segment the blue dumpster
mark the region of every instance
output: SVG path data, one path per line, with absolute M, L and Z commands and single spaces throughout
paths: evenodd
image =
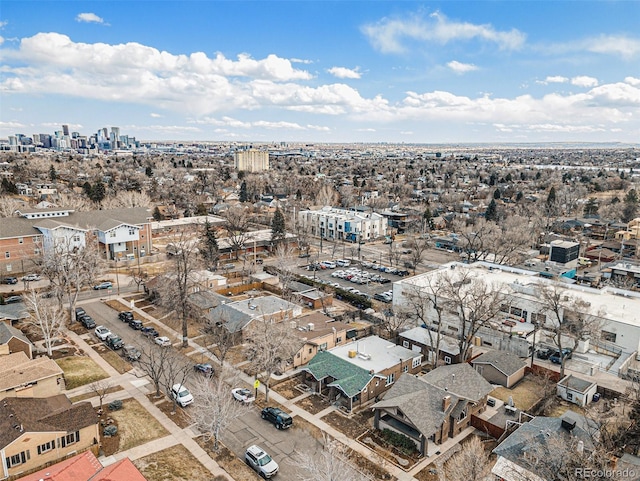
M 596 392 L 597 393 L 594 393 L 592 400 L 594 402 L 598 402 L 601 396 L 601 394 Z

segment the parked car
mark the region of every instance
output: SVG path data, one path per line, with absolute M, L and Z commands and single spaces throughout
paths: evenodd
M 111 289 L 113 286 L 112 282 L 108 281 L 107 282 L 103 282 L 93 286 L 93 289 L 96 290 Z
M 291 416 L 280 409 L 276 407 L 266 407 L 262 410 L 261 415 L 262 419 L 267 420 L 273 424 L 274 424 L 277 429 L 286 429 L 292 426 L 293 420 Z
M 132 345 L 125 345 L 123 348 L 122 354 L 127 360 L 132 361 L 136 361 L 140 358 L 142 354 L 140 350 L 136 347 Z
M 102 325 L 96 327 L 94 333 L 95 331 L 95 335 L 101 340 L 104 341 L 110 334 L 111 336 L 111 331 L 106 327 Z
M 26 282 L 38 281 L 42 278 L 37 274 L 28 274 L 23 277 L 22 280 Z
M 382 294 L 377 293 L 372 297 L 376 300 L 387 303 L 389 303 L 392 301 L 388 297 Z
M 562 357 L 559 350 L 555 350 L 549 357 L 549 360 L 553 363 L 557 364 L 561 364 L 561 358 L 570 359 L 572 355 L 572 351 L 569 349 L 565 348 L 563 349 L 562 350 Z
M 263 449 L 256 445 L 252 445 L 246 450 L 245 457 L 245 462 L 261 476 L 266 479 L 273 477 L 278 473 L 279 467 L 278 465 Z
M 170 347 L 172 344 L 169 338 L 165 336 L 160 336 L 155 338 L 155 343 L 162 347 Z
M 308 253 L 302 253 L 297 257 L 302 258 L 306 258 L 310 257 L 310 254 Z
M 182 407 L 185 407 L 190 404 L 193 403 L 194 399 L 192 395 L 186 387 L 180 384 L 174 384 L 171 389 L 170 392 L 171 397 L 175 400 L 178 405 Z
M 148 337 L 154 337 L 154 338 L 159 336 L 159 333 L 155 328 L 151 327 L 144 327 L 140 330 L 143 335 L 144 335 Z
M 10 296 L 4 299 L 5 304 L 8 304 L 20 302 L 22 301 L 22 296 L 18 295 L 12 295 L 14 296 Z
M 120 349 L 124 346 L 124 342 L 120 337 L 113 333 L 106 337 L 105 344 L 106 342 L 107 346 L 114 350 L 116 350 Z
M 134 319 L 133 314 L 131 311 L 124 311 L 118 313 L 118 317 L 121 321 L 125 322 L 129 322 Z
M 201 374 L 209 377 L 213 375 L 214 371 L 212 365 L 208 363 L 200 363 L 194 365 L 194 371 Z
M 2 283 L 5 284 L 13 285 L 17 284 L 18 280 L 16 277 L 6 277 L 2 279 Z
M 544 348 L 542 349 L 538 349 L 536 352 L 536 357 L 540 359 L 545 360 L 549 359 L 549 358 L 553 352 L 553 350 L 548 348 Z
M 133 320 L 129 321 L 129 326 L 135 330 L 140 330 L 143 328 L 143 324 L 142 321 L 135 319 L 131 319 Z
M 84 309 L 80 307 L 76 307 L 75 310 L 75 317 L 78 321 L 81 316 L 86 314 L 85 310 Z
M 233 398 L 237 400 L 246 404 L 250 403 L 255 401 L 255 397 L 252 391 L 248 389 L 244 388 L 236 388 L 232 390 L 232 394 Z
M 90 329 L 94 328 L 96 327 L 96 323 L 94 319 L 90 316 L 86 314 L 84 314 L 79 318 L 80 322 L 85 328 Z

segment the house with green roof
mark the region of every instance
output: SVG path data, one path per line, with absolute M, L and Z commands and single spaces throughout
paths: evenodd
M 305 373 L 305 382 L 316 393 L 326 395 L 331 402 L 338 402 L 350 411 L 374 400 L 390 388 L 405 373 L 414 374 L 420 371 L 422 363 L 422 354 L 396 345 L 377 336 L 371 336 L 366 338 L 339 346 L 329 350 L 318 352 L 303 369 Z

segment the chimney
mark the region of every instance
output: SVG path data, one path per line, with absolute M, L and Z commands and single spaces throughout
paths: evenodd
M 446 412 L 449 408 L 451 404 L 451 396 L 448 395 L 444 397 L 442 403 L 442 408 L 443 412 Z

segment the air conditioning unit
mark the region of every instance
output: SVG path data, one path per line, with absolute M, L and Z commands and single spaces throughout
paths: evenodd
M 314 327 L 314 323 L 308 323 L 307 327 L 309 331 L 313 331 L 315 326 Z

